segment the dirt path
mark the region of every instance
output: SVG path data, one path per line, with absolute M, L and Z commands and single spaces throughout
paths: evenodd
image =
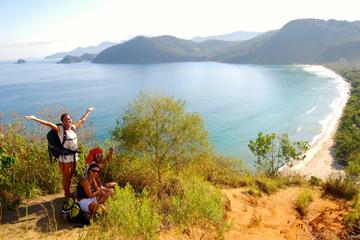
M 56 194 L 54 195 L 43 196 L 34 200 L 30 200 L 23 204 L 18 209 L 11 211 L 5 211 L 2 216 L 0 228 L 0 239 L 23 239 L 21 240 L 30 239 L 76 239 L 81 232 L 82 228 L 79 227 L 82 225 L 71 224 L 62 220 L 60 216 L 60 212 L 64 199 L 62 194 Z
M 228 221 L 233 221 L 233 225 L 230 231 L 226 233 L 225 239 L 232 240 L 238 239 L 247 240 L 254 239 L 258 240 L 293 239 L 301 240 L 314 239 L 346 239 L 344 236 L 344 228 L 341 222 L 346 210 L 343 204 L 338 201 L 322 198 L 320 190 L 313 190 L 314 200 L 310 205 L 307 217 L 301 218 L 294 208 L 298 194 L 305 189 L 295 187 L 280 190 L 276 193 L 269 196 L 264 194 L 262 197 L 254 197 L 248 194 L 246 188 L 230 189 L 223 189 L 222 192 L 230 200 L 230 207 L 227 211 L 226 217 Z M 7 211 L 3 213 L 2 223 L 0 226 L 0 239 L 78 239 L 83 229 L 78 226 L 64 222 L 60 217 L 59 212 L 63 201 L 62 194 L 56 194 L 43 197 L 29 202 L 23 205 L 16 211 Z M 159 234 L 161 239 L 191 239 L 186 234 L 179 235 L 174 231 Z M 214 239 L 214 236 L 205 236 L 205 239 Z

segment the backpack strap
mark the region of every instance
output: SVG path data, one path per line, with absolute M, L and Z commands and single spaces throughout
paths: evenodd
M 62 148 L 66 140 L 66 130 L 64 125 L 62 123 L 61 125 L 63 129 L 63 135 L 62 146 Z
M 48 144 L 48 149 L 49 159 L 51 163 L 53 163 L 57 160 L 55 159 L 53 159 L 51 152 L 50 146 Z
M 74 169 L 73 174 L 75 176 L 77 176 L 76 169 L 76 153 L 79 151 L 76 149 L 74 154 L 73 155 L 73 165 Z M 75 129 L 73 125 L 71 125 L 71 129 L 76 133 Z

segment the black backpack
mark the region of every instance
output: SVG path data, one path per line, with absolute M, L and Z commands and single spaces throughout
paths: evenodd
M 66 137 L 66 132 L 64 126 L 61 124 L 55 124 L 59 127 L 63 127 L 64 131 L 62 142 L 61 141 L 59 138 L 58 133 L 53 129 L 50 130 L 47 134 L 48 148 L 50 161 L 53 162 L 53 157 L 57 159 L 62 155 L 63 149 L 64 148 L 63 145 L 65 143 Z

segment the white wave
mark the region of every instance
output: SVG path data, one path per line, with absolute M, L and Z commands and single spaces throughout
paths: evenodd
M 316 154 L 322 147 L 323 144 L 329 139 L 330 139 L 333 133 L 336 129 L 338 121 L 342 114 L 343 109 L 348 99 L 350 90 L 350 85 L 342 77 L 331 70 L 326 68 L 322 66 L 312 65 L 304 65 L 300 66 L 306 71 L 310 72 L 322 77 L 332 78 L 336 84 L 337 92 L 337 97 L 330 103 L 331 112 L 327 115 L 323 117 L 325 118 L 319 121 L 321 125 L 321 131 L 318 135 L 314 136 L 310 144 L 311 147 L 306 154 L 305 160 L 297 163 L 294 167 L 294 169 L 299 169 L 305 166 Z
M 301 125 L 297 128 L 297 132 L 300 132 L 302 129 L 302 125 Z
M 317 107 L 318 106 L 314 106 L 314 107 L 307 111 L 306 110 L 306 114 L 309 114 L 314 111 Z

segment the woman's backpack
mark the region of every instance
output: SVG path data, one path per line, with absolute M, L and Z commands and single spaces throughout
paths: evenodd
M 66 132 L 64 126 L 61 124 L 55 124 L 59 127 L 63 127 L 63 137 L 62 142 L 60 139 L 57 132 L 53 129 L 52 129 L 47 133 L 48 149 L 49 154 L 50 162 L 54 162 L 53 158 L 55 159 L 59 158 L 60 155 L 62 155 L 64 147 L 63 146 L 66 139 Z
M 73 223 L 80 223 L 85 225 L 89 225 L 90 224 L 90 220 L 89 219 L 86 215 L 81 209 L 80 206 L 74 199 L 70 198 L 66 201 L 65 201 L 61 210 L 61 215 L 63 219 L 64 220 Z

